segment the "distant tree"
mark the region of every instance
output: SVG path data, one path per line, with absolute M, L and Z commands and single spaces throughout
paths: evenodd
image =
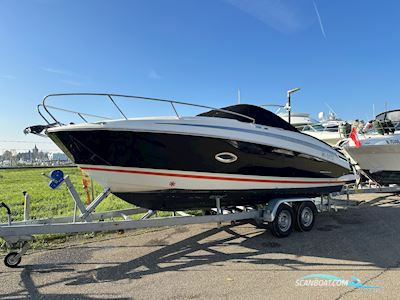
M 13 156 L 11 151 L 7 150 L 3 153 L 2 157 L 4 161 L 5 160 L 10 160 L 10 161 L 12 160 L 12 156 Z

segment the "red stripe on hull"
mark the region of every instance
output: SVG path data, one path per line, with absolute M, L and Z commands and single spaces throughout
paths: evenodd
M 112 169 L 89 167 L 81 167 L 81 169 L 86 170 L 113 172 L 127 173 L 147 175 L 163 176 L 199 179 L 218 180 L 232 181 L 251 182 L 279 183 L 290 184 L 329 184 L 340 185 L 345 183 L 345 181 L 334 181 L 336 182 L 328 181 L 307 181 L 285 180 L 275 180 L 259 179 L 239 178 L 223 177 L 217 176 L 195 175 L 187 174 L 171 173 L 167 173 L 147 171 L 126 170 L 120 169 Z

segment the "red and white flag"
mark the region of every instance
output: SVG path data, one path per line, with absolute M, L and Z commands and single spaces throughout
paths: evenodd
M 356 127 L 353 127 L 351 133 L 350 132 L 350 137 L 354 143 L 356 148 L 357 148 L 361 147 L 361 144 L 359 139 L 358 138 L 356 130 Z

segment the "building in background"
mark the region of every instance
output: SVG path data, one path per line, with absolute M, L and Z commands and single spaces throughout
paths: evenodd
M 48 158 L 50 162 L 54 162 L 65 163 L 69 162 L 69 160 L 67 156 L 63 153 L 59 152 L 51 152 L 53 153 L 48 153 Z
M 33 149 L 26 152 L 18 152 L 14 150 L 8 150 L 4 151 L 2 155 L 0 155 L 0 168 L 3 167 L 3 168 L 25 166 L 47 166 L 64 165 L 73 164 L 64 153 L 58 152 L 44 152 L 38 149 L 39 148 L 35 145 Z

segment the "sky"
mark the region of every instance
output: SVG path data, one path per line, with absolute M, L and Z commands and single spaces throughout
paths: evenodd
M 328 105 L 343 119 L 371 119 L 373 115 L 385 110 L 399 108 L 400 64 L 399 54 L 400 28 L 398 24 L 400 0 L 251 0 L 82 0 L 0 0 L 0 153 L 6 149 L 26 150 L 37 144 L 39 148 L 47 151 L 57 149 L 50 140 L 21 133 L 26 126 L 45 123 L 36 112 L 36 106 L 46 94 L 70 92 L 99 92 L 127 94 L 178 100 L 216 107 L 222 107 L 236 103 L 237 89 L 241 90 L 241 102 L 259 105 L 267 103 L 285 104 L 287 90 L 297 87 L 302 89 L 292 96 L 292 111 L 309 112 L 314 119 L 320 111 L 328 111 Z M 108 116 L 113 108 L 91 100 L 65 98 L 61 100 L 62 106 Z M 133 117 L 137 114 L 165 115 L 164 110 L 155 108 L 144 110 L 146 102 L 121 104 L 124 108 L 129 106 L 129 115 Z M 51 104 L 58 104 L 56 98 Z

